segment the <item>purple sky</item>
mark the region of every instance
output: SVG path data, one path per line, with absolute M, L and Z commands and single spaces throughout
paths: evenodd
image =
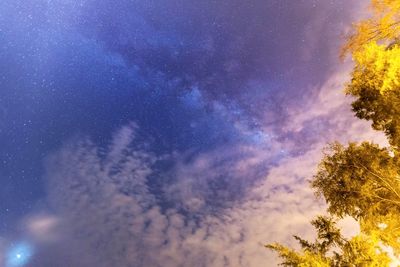
M 291 244 L 293 234 L 313 236 L 308 221 L 324 210 L 323 202 L 315 198 L 307 183 L 315 171 L 325 143 L 335 140 L 344 142 L 370 139 L 385 144 L 384 137 L 372 131 L 368 123 L 355 119 L 350 110 L 350 99 L 343 96 L 343 85 L 349 78 L 350 62 L 339 63 L 338 50 L 348 26 L 364 13 L 367 1 L 277 1 L 247 0 L 213 1 L 175 0 L 167 1 L 145 0 L 2 0 L 0 4 L 0 147 L 0 182 L 0 263 L 5 266 L 61 267 L 158 266 L 216 266 L 276 266 L 276 256 L 262 247 L 275 240 Z M 32 248 L 27 265 L 11 262 L 19 246 Z

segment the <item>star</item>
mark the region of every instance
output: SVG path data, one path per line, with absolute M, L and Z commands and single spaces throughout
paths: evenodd
M 30 260 L 33 254 L 33 249 L 31 245 L 25 242 L 20 242 L 10 248 L 8 252 L 7 263 L 6 267 L 19 267 L 26 266 Z

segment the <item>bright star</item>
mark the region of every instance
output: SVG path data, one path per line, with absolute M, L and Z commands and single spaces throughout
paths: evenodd
M 32 246 L 24 242 L 20 242 L 22 243 L 17 243 L 16 245 L 11 247 L 8 252 L 7 259 L 7 267 L 21 267 L 26 265 L 29 261 L 32 256 L 33 252 Z

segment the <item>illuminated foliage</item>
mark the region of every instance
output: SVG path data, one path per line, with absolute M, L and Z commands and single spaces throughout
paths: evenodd
M 371 3 L 372 16 L 369 18 L 353 24 L 352 30 L 347 37 L 347 41 L 342 50 L 341 56 L 343 57 L 350 52 L 352 54 L 361 49 L 366 44 L 376 42 L 383 44 L 389 45 L 397 43 L 400 32 L 400 0 L 372 0 Z
M 267 245 L 267 248 L 271 249 L 277 252 L 282 259 L 281 265 L 292 267 L 337 267 L 360 266 L 389 266 L 391 259 L 383 250 L 379 243 L 379 239 L 370 235 L 365 235 L 361 234 L 349 240 L 342 237 L 340 230 L 336 227 L 336 223 L 332 218 L 320 216 L 315 220 L 311 222 L 317 231 L 317 238 L 315 242 L 311 243 L 296 236 L 295 237 L 301 245 L 302 251 L 298 252 L 279 244 L 275 244 Z
M 388 138 L 394 148 L 398 148 L 400 144 L 400 50 L 400 46 L 397 44 L 389 48 L 382 45 L 378 45 L 375 42 L 364 45 L 364 49 L 354 52 L 353 57 L 355 65 L 352 75 L 352 80 L 347 86 L 347 94 L 357 97 L 352 106 L 356 116 L 362 119 L 372 120 L 374 129 L 384 131 Z
M 380 148 L 376 145 L 365 142 L 360 145 L 351 144 L 346 148 L 337 143 L 331 145 L 329 152 L 321 162 L 319 170 L 312 182 L 312 186 L 315 188 L 318 195 L 324 197 L 328 205 L 328 212 L 333 215 L 341 218 L 345 216 L 350 216 L 357 220 L 360 224 L 361 233 L 376 236 L 383 244 L 391 246 L 398 254 L 400 251 L 400 244 L 397 239 L 400 234 L 400 161 L 398 156 L 391 153 L 388 148 Z
M 385 133 L 390 144 L 388 148 L 382 148 L 375 144 L 364 142 L 360 144 L 350 143 L 347 147 L 335 142 L 328 148 L 311 183 L 318 196 L 325 199 L 330 217 L 319 217 L 312 222 L 318 233 L 316 241 L 312 243 L 295 236 L 301 246 L 301 251 L 296 251 L 279 244 L 266 245 L 267 247 L 277 252 L 282 260 L 283 266 L 390 266 L 392 258 L 385 252 L 389 247 L 397 258 L 400 254 L 400 157 L 399 153 L 400 141 L 400 0 L 372 0 L 372 17 L 355 24 L 352 33 L 348 38 L 342 53 L 351 53 L 354 63 L 351 81 L 346 85 L 346 93 L 354 97 L 353 110 L 358 118 L 372 121 L 372 127 Z M 344 239 L 335 223 L 344 216 L 352 216 L 359 224 L 361 233 L 350 239 Z

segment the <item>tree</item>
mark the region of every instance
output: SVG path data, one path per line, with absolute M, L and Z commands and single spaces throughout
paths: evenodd
M 299 242 L 303 252 L 298 252 L 279 244 L 275 244 L 267 245 L 267 248 L 277 251 L 282 260 L 281 265 L 292 267 L 332 267 L 367 266 L 389 266 L 391 260 L 387 253 L 385 253 L 379 243 L 379 239 L 372 236 L 364 235 L 359 235 L 349 240 L 342 237 L 340 230 L 336 227 L 336 223 L 332 218 L 320 216 L 315 220 L 311 222 L 316 229 L 318 234 L 315 242 L 311 243 L 296 236 L 295 237 Z
M 295 236 L 301 246 L 301 251 L 296 251 L 279 244 L 272 244 L 266 246 L 279 253 L 283 266 L 389 266 L 391 259 L 384 249 L 390 247 L 396 256 L 400 256 L 400 157 L 399 153 L 400 139 L 400 0 L 372 0 L 372 17 L 356 23 L 342 51 L 351 54 L 354 62 L 351 81 L 346 85 L 346 93 L 355 97 L 352 107 L 355 114 L 358 118 L 372 121 L 372 127 L 385 133 L 391 146 L 383 148 L 369 142 L 359 144 L 351 143 L 346 146 L 334 142 L 327 148 L 316 175 L 312 178 L 311 186 L 315 189 L 317 196 L 324 198 L 328 206 L 329 217 L 319 217 L 312 222 L 318 233 L 316 241 L 312 243 Z M 360 234 L 350 239 L 344 239 L 336 225 L 336 221 L 346 216 L 351 216 L 360 224 Z
M 372 11 L 370 18 L 362 20 L 354 24 L 350 32 L 347 37 L 347 41 L 342 48 L 341 55 L 342 58 L 359 50 L 366 44 L 376 42 L 390 45 L 397 42 L 400 32 L 400 19 L 399 15 L 400 7 L 400 1 L 396 0 L 371 0 L 371 4 L 370 8 Z
M 392 154 L 388 148 L 381 148 L 374 144 L 365 142 L 359 145 L 352 143 L 346 148 L 338 143 L 332 145 L 319 166 L 319 170 L 312 181 L 312 186 L 316 191 L 317 195 L 323 197 L 328 205 L 328 211 L 331 215 L 341 218 L 347 216 L 351 216 L 360 223 L 361 232 L 378 238 L 385 245 L 391 246 L 398 254 L 400 251 L 400 244 L 397 239 L 400 234 L 400 175 L 400 161 L 397 154 Z
M 357 98 L 352 104 L 353 110 L 358 118 L 370 120 L 373 122 L 372 126 L 374 129 L 384 131 L 394 149 L 398 150 L 400 143 L 400 81 L 400 47 L 397 43 L 389 48 L 383 45 L 382 46 L 374 42 L 363 45 L 363 49 L 355 51 L 353 54 L 355 65 L 352 75 L 352 80 L 347 84 L 346 93 Z

